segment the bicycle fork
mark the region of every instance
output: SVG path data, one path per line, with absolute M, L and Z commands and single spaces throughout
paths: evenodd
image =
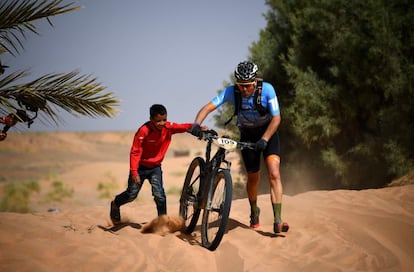
M 206 210 L 211 211 L 219 212 L 220 211 L 220 207 L 218 207 L 214 208 L 212 204 L 212 195 L 214 194 L 215 188 L 217 182 L 216 177 L 218 177 L 218 173 L 226 169 L 230 169 L 231 164 L 232 163 L 224 159 L 224 153 L 218 155 L 217 158 L 213 158 L 212 162 L 211 169 L 213 169 L 208 177 L 208 181 L 206 184 L 207 194 L 205 200 L 205 204 L 204 206 Z M 225 168 L 221 167 L 221 163 L 225 163 Z

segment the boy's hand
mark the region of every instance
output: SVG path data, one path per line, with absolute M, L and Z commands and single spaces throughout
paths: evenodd
M 139 175 L 138 176 L 132 177 L 134 183 L 136 184 L 140 184 L 141 182 Z
M 189 131 L 191 134 L 199 138 L 201 137 L 201 129 L 200 124 L 196 123 L 194 123 L 194 124 L 190 130 Z

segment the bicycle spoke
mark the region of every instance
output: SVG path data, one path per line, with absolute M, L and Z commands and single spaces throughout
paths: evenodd
M 232 187 L 231 178 L 230 174 L 228 170 L 224 170 L 217 173 L 215 177 L 214 186 L 209 207 L 205 209 L 203 215 L 202 232 L 203 246 L 211 250 L 215 250 L 222 238 L 226 229 L 230 210 L 231 203 Z
M 193 160 L 188 169 L 184 183 L 182 192 L 180 200 L 180 205 L 179 212 L 180 216 L 184 218 L 185 222 L 185 231 L 190 234 L 194 229 L 197 223 L 199 217 L 200 211 L 199 204 L 199 200 L 201 181 L 201 174 L 204 168 L 205 163 L 202 158 L 197 157 Z

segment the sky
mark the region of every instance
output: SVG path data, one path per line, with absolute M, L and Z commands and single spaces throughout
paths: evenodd
M 105 92 L 112 92 L 120 101 L 119 112 L 114 118 L 102 117 L 91 118 L 87 116 L 73 117 L 61 109 L 58 114 L 62 120 L 59 124 L 44 124 L 35 120 L 29 131 L 112 131 L 135 130 L 149 119 L 149 107 L 154 103 L 166 105 L 168 113 L 168 120 L 174 122 L 193 122 L 199 109 L 224 87 L 224 82 L 229 80 L 237 64 L 250 56 L 249 47 L 259 39 L 260 30 L 265 28 L 266 22 L 264 15 L 268 9 L 264 0 L 154 0 L 148 1 L 126 0 L 77 0 L 74 5 L 83 7 L 80 10 L 52 17 L 53 28 L 43 20 L 35 23 L 40 35 L 29 33 L 24 43 L 24 48 L 17 57 L 2 57 L 3 64 L 9 66 L 8 72 L 25 69 L 29 69 L 30 75 L 25 81 L 31 80 L 49 73 L 65 73 L 77 70 L 83 75 L 89 75 L 106 87 Z M 203 123 L 212 128 L 214 127 L 213 113 Z

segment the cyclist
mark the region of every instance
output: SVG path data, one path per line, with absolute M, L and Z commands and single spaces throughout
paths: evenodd
M 178 124 L 167 121 L 167 110 L 162 104 L 155 104 L 150 107 L 150 120 L 143 124 L 137 131 L 134 137 L 130 152 L 130 168 L 128 181 L 128 185 L 125 191 L 115 197 L 110 206 L 110 218 L 115 225 L 121 221 L 120 210 L 120 206 L 132 201 L 137 198 L 138 194 L 141 189 L 144 180 L 148 179 L 152 188 L 152 193 L 157 209 L 158 215 L 163 215 L 167 213 L 166 200 L 166 195 L 164 190 L 161 164 L 168 149 L 173 134 L 187 132 L 193 125 L 193 123 L 186 123 Z
M 282 200 L 282 185 L 280 173 L 280 147 L 279 136 L 277 131 L 281 120 L 279 105 L 274 87 L 270 83 L 264 82 L 260 82 L 261 88 L 256 88 L 260 85 L 257 76 L 258 69 L 257 65 L 250 61 L 243 61 L 238 64 L 234 73 L 236 80 L 236 85 L 229 86 L 223 90 L 208 103 L 201 108 L 196 116 L 194 125 L 190 131 L 194 136 L 199 136 L 201 130 L 200 125 L 210 113 L 226 102 L 231 103 L 235 108 L 239 108 L 237 115 L 237 125 L 240 131 L 240 141 L 251 142 L 256 143 L 256 149 L 242 149 L 242 156 L 247 173 L 247 180 L 246 189 L 250 206 L 250 228 L 256 228 L 260 227 L 259 221 L 260 209 L 257 204 L 258 187 L 260 180 L 260 156 L 263 155 L 267 169 L 270 188 L 270 194 L 274 217 L 274 233 L 287 232 L 290 226 L 281 220 Z M 236 99 L 237 89 L 240 93 L 241 99 Z M 258 96 L 260 101 L 260 105 L 256 105 L 255 100 Z M 258 112 L 262 107 L 266 110 L 264 113 Z M 236 105 L 236 101 L 240 101 L 240 105 Z M 261 92 L 259 96 L 255 92 Z

